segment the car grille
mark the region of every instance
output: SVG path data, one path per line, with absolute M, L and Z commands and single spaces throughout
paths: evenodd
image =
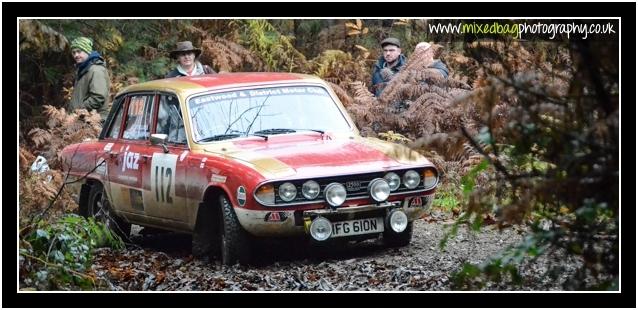
M 297 195 L 295 199 L 289 202 L 283 201 L 278 194 L 275 195 L 275 204 L 288 204 L 313 201 L 324 201 L 324 191 L 327 185 L 334 182 L 343 184 L 346 188 L 347 194 L 347 199 L 360 198 L 369 198 L 368 186 L 371 181 L 377 178 L 383 178 L 388 172 L 395 172 L 402 178 L 405 172 L 409 170 L 416 170 L 422 177 L 424 169 L 420 169 L 409 169 L 394 171 L 388 171 L 362 174 L 306 179 L 298 180 L 287 180 L 276 182 L 274 184 L 275 193 L 278 193 L 280 185 L 287 182 L 294 184 L 297 189 Z M 321 190 L 319 196 L 313 200 L 309 200 L 304 197 L 302 193 L 302 184 L 309 180 L 315 180 L 320 186 Z M 392 194 L 424 190 L 423 181 L 414 189 L 409 189 L 405 187 L 402 180 L 402 184 L 397 190 L 392 192 Z

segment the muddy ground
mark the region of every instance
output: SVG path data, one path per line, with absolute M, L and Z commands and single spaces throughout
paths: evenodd
M 139 234 L 139 226 L 131 237 L 132 243 L 126 250 L 118 251 L 107 249 L 98 250 L 93 268 L 95 275 L 104 280 L 103 288 L 110 290 L 148 290 L 169 291 L 180 290 L 197 291 L 220 290 L 269 290 L 284 291 L 299 290 L 322 291 L 381 290 L 385 291 L 424 290 L 438 291 L 454 289 L 450 277 L 464 262 L 479 263 L 508 246 L 518 242 L 525 236 L 525 227 L 514 227 L 499 231 L 495 226 L 485 226 L 478 234 L 461 227 L 456 237 L 452 238 L 444 249 L 439 249 L 439 243 L 453 220 L 434 216 L 415 222 L 413 240 L 409 246 L 401 248 L 388 248 L 383 246 L 379 240 L 370 240 L 327 249 L 296 240 L 281 240 L 262 242 L 257 246 L 258 263 L 247 266 L 222 266 L 217 258 L 205 260 L 192 258 L 190 247 L 191 239 L 189 235 L 169 233 Z M 543 255 L 536 260 L 525 264 L 521 271 L 524 283 L 520 288 L 503 284 L 489 283 L 485 290 L 561 290 L 560 279 L 554 280 L 545 275 L 549 261 L 557 262 L 562 269 L 562 278 L 575 271 L 575 261 L 560 255 Z

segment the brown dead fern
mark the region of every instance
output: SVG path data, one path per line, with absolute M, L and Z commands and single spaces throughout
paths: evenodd
M 260 71 L 264 66 L 263 62 L 250 50 L 236 43 L 221 37 L 217 36 L 213 38 L 207 38 L 202 41 L 202 53 L 201 58 L 204 63 L 211 64 L 220 71 L 232 72 L 239 71 Z
M 44 156 L 47 160 L 51 168 L 55 169 L 59 167 L 59 155 L 61 150 L 66 146 L 75 143 L 81 142 L 87 139 L 96 139 L 102 128 L 100 115 L 94 111 L 88 112 L 83 109 L 79 109 L 72 113 L 68 114 L 64 108 L 56 108 L 52 106 L 44 105 L 44 113 L 48 119 L 47 123 L 48 129 L 39 128 L 35 128 L 29 131 L 28 135 L 33 143 L 28 149 L 29 152 Z

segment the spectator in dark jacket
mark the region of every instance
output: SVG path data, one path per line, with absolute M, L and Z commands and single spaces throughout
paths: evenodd
M 100 114 L 103 122 L 108 113 L 108 104 L 110 93 L 110 80 L 105 61 L 97 51 L 93 51 L 93 43 L 91 39 L 86 37 L 78 37 L 71 42 L 71 52 L 76 64 L 77 73 L 70 102 L 67 107 L 69 112 L 73 112 L 76 109 L 86 109 L 88 112 L 93 110 Z
M 181 42 L 178 42 L 176 49 L 170 52 L 170 57 L 177 60 L 177 65 L 175 69 L 169 72 L 166 76 L 166 78 L 185 76 L 193 76 L 207 74 L 215 74 L 216 72 L 209 66 L 201 64 L 197 59 L 201 52 L 201 50 L 193 46 L 192 42 L 188 41 Z
M 395 38 L 386 38 L 380 43 L 383 50 L 383 54 L 373 68 L 372 83 L 372 88 L 373 92 L 377 97 L 380 95 L 387 84 L 392 78 L 406 63 L 406 57 L 401 52 L 401 45 L 399 40 Z

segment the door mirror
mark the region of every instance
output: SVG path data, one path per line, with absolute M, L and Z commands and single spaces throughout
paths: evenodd
M 150 138 L 150 141 L 152 145 L 161 145 L 163 149 L 164 153 L 168 153 L 169 151 L 167 147 L 166 143 L 168 139 L 168 135 L 164 134 L 152 134 Z

